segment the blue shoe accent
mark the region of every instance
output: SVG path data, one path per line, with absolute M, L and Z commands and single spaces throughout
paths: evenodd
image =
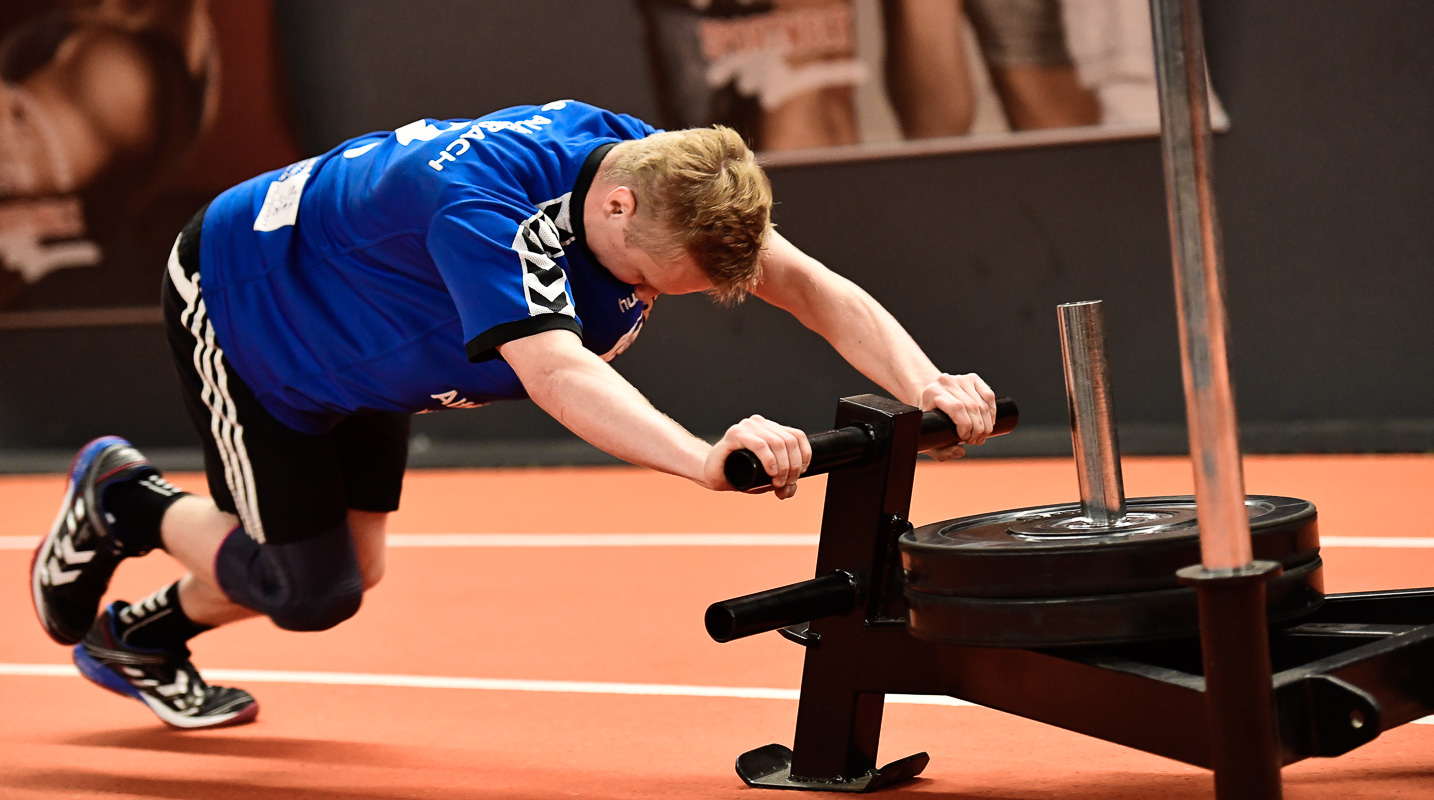
M 114 693 L 137 700 L 142 700 L 139 691 L 118 675 L 89 655 L 82 644 L 74 646 L 72 653 L 73 661 L 83 677 L 95 684 Z
M 87 469 L 97 456 L 107 448 L 116 445 L 128 447 L 132 445 L 126 440 L 117 436 L 104 436 L 91 441 L 84 446 L 75 457 L 69 475 L 70 482 L 79 483 Z
M 243 690 L 207 684 L 190 661 L 188 651 L 182 645 L 177 652 L 134 647 L 118 636 L 115 621 L 130 605 L 116 600 L 101 614 L 83 640 L 73 651 L 74 662 L 84 677 L 104 689 L 142 702 L 167 725 L 183 729 L 199 729 L 243 724 L 256 718 L 259 706 L 252 696 Z

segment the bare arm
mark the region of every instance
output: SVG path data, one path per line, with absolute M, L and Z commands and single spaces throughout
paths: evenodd
M 977 375 L 947 375 L 938 369 L 894 317 L 863 289 L 804 253 L 773 230 L 763 257 L 763 277 L 754 294 L 792 314 L 804 325 L 823 337 L 854 367 L 903 402 L 928 410 L 939 408 L 955 421 L 962 440 L 979 445 L 990 433 L 995 419 L 994 393 Z M 932 454 L 940 457 L 960 454 L 960 447 Z
M 583 348 L 577 336 L 567 330 L 554 330 L 514 340 L 498 347 L 501 355 L 514 370 L 535 403 L 574 433 L 604 451 L 633 464 L 684 477 L 712 490 L 732 490 L 721 471 L 727 453 L 742 448 L 752 450 L 761 460 L 780 498 L 794 494 L 796 480 L 810 462 L 810 448 L 802 432 L 753 416 L 731 427 L 715 447 L 696 437 L 652 406 L 640 392 L 597 356 Z

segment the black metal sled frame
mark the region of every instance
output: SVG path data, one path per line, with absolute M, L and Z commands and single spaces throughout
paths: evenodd
M 793 748 L 773 744 L 744 753 L 737 761 L 738 775 L 753 788 L 870 792 L 918 776 L 930 759 L 922 752 L 877 769 L 875 762 L 886 694 L 946 695 L 1212 770 L 1211 737 L 1242 737 L 1240 715 L 1224 716 L 1220 731 L 1212 721 L 1199 640 L 1076 648 L 1012 649 L 939 644 L 914 638 L 905 627 L 905 601 L 897 538 L 907 530 L 920 411 L 885 398 L 868 395 L 841 400 L 836 425 L 869 425 L 880 445 L 861 461 L 830 473 L 815 573 L 830 601 L 828 615 L 812 614 L 812 593 L 799 583 L 791 587 L 810 623 L 780 615 L 782 590 L 772 593 L 762 610 L 768 631 L 785 624 L 782 634 L 807 648 Z M 1298 624 L 1272 631 L 1269 640 L 1280 765 L 1346 753 L 1392 728 L 1434 712 L 1434 592 L 1434 588 L 1334 595 Z

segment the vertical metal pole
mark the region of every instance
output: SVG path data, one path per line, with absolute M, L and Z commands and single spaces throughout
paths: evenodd
M 1101 300 L 1058 305 L 1058 312 L 1069 414 L 1083 516 L 1098 525 L 1107 526 L 1123 518 L 1126 510 L 1108 364 L 1105 352 L 1105 336 Z
M 1219 232 L 1215 212 L 1210 163 L 1211 142 L 1203 46 L 1198 0 L 1152 0 L 1163 146 L 1189 435 L 1201 529 L 1202 561 L 1208 569 L 1233 569 L 1250 563 L 1252 556 L 1233 394 L 1226 358 L 1226 316 L 1223 297 Z
M 1198 0 L 1151 0 L 1163 145 L 1187 414 L 1201 536 L 1202 566 L 1181 571 L 1181 578 L 1197 587 L 1200 599 L 1201 637 L 1217 799 L 1277 800 L 1282 796 L 1279 741 L 1275 723 L 1265 601 L 1264 581 L 1278 572 L 1279 564 L 1253 562 L 1232 388 L 1226 358 L 1226 316 L 1223 299 L 1220 246 L 1210 171 L 1211 142 L 1202 29 Z

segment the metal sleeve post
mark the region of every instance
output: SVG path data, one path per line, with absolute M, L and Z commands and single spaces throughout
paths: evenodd
M 1083 516 L 1100 526 L 1109 525 L 1125 517 L 1125 503 L 1108 363 L 1105 354 L 1105 337 L 1101 300 L 1058 305 L 1058 314 L 1073 446 L 1077 471 Z

